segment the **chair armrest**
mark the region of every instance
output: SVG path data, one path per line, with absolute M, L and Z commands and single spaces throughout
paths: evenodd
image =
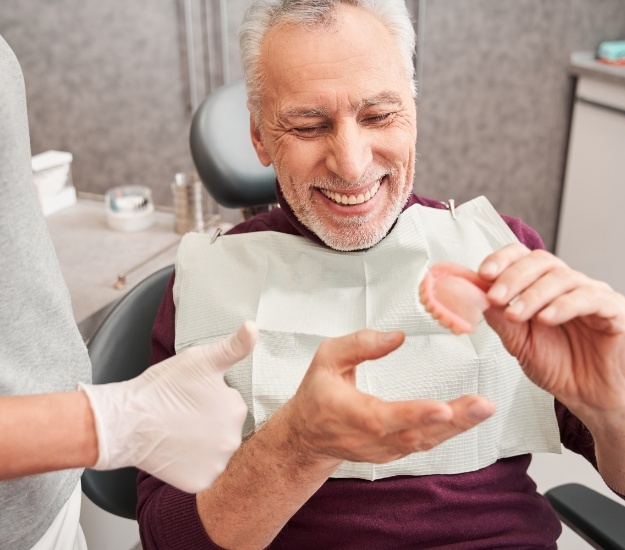
M 625 550 L 625 506 L 600 494 L 589 488 L 579 484 L 572 483 L 556 487 L 546 492 L 545 496 L 559 516 L 562 522 L 573 530 L 595 548 L 607 550 Z

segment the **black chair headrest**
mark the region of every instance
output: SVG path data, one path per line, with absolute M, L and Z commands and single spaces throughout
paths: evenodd
M 276 203 L 275 188 L 275 172 L 272 167 L 264 167 L 258 159 L 250 138 L 250 115 L 246 105 L 247 97 L 244 83 L 240 81 L 218 88 L 205 98 L 194 115 L 190 132 L 190 144 L 193 160 L 200 178 L 209 193 L 220 205 L 230 208 L 246 208 Z

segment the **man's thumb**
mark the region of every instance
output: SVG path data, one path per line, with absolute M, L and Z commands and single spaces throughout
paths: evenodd
M 344 336 L 326 339 L 319 347 L 313 362 L 332 366 L 338 372 L 343 374 L 354 370 L 356 366 L 365 361 L 378 359 L 387 355 L 396 349 L 404 342 L 405 336 L 403 332 L 397 331 L 384 332 L 368 329 L 364 329 Z

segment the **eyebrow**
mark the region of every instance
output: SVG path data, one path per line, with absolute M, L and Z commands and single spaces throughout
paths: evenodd
M 291 118 L 310 118 L 327 117 L 329 114 L 329 109 L 322 107 L 296 107 L 285 111 L 280 113 L 279 118 L 283 120 Z
M 401 104 L 401 98 L 399 94 L 395 92 L 391 91 L 385 91 L 375 96 L 363 100 L 356 105 L 356 111 L 362 110 L 364 108 L 377 105 L 382 103 L 393 104 Z
M 329 109 L 324 107 L 295 107 L 284 111 L 279 114 L 279 119 L 283 121 L 292 118 L 313 118 L 328 117 L 330 113 Z M 371 97 L 363 100 L 355 104 L 353 111 L 357 112 L 365 108 L 381 104 L 401 104 L 401 99 L 400 95 L 392 91 L 386 91 Z

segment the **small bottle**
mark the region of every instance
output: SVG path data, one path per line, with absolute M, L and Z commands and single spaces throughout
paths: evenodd
M 175 231 L 181 235 L 190 231 L 202 231 L 206 226 L 209 218 L 208 199 L 207 193 L 202 183 L 195 173 L 185 173 L 181 172 L 175 174 L 174 181 L 171 185 L 174 203 L 175 221 Z

